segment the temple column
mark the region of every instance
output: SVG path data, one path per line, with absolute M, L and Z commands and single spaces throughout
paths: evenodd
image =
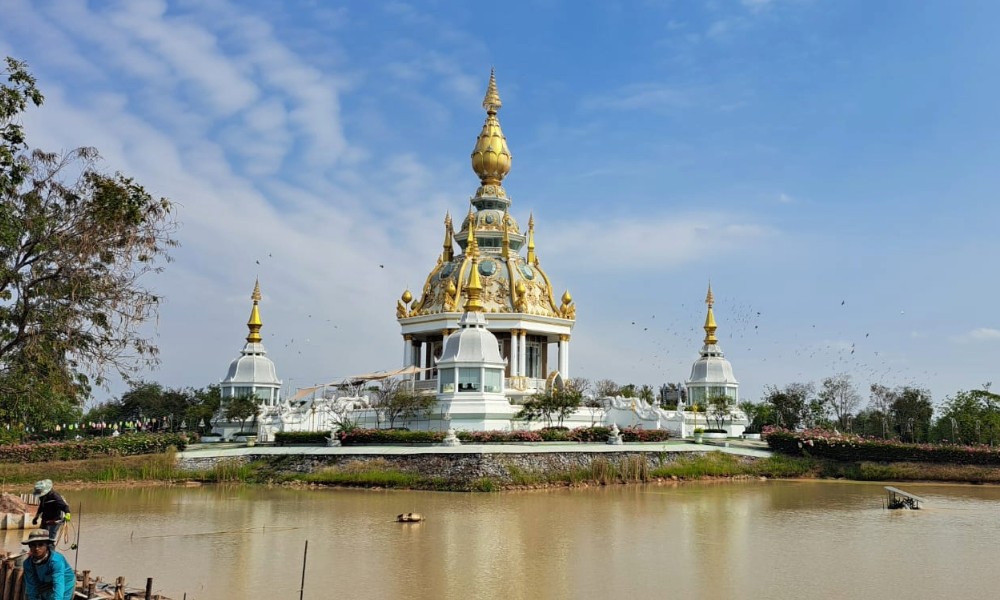
M 515 329 L 511 329 L 510 333 L 509 354 L 510 377 L 515 377 L 519 375 L 518 366 L 519 368 L 518 358 L 519 354 L 518 349 L 518 339 L 517 337 L 519 330 Z
M 412 366 L 413 353 L 412 334 L 404 334 L 403 337 L 404 342 L 403 347 L 403 368 Z
M 519 358 L 518 367 L 518 372 L 519 376 L 526 376 L 526 338 L 527 330 L 522 329 L 519 332 L 518 344 L 519 342 L 518 360 Z
M 569 380 L 569 335 L 562 334 L 559 336 L 558 355 L 558 368 L 564 382 Z

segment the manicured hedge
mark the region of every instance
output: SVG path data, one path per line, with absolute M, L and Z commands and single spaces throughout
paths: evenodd
M 112 456 L 125 456 L 161 453 L 172 447 L 182 451 L 189 441 L 186 435 L 177 433 L 151 434 L 137 433 L 112 437 L 93 438 L 77 441 L 31 443 L 0 446 L 0 463 L 25 463 L 83 459 Z
M 443 441 L 446 433 L 438 431 L 415 431 L 392 429 L 356 429 L 339 435 L 342 445 L 348 446 L 360 444 L 403 443 L 439 443 Z
M 945 463 L 969 465 L 1000 465 L 1000 448 L 982 445 L 964 446 L 949 444 L 920 444 L 864 437 L 852 434 L 845 434 L 816 429 L 794 432 L 780 428 L 765 428 L 763 437 L 771 448 L 781 453 L 798 456 L 806 455 L 848 462 L 866 461 L 871 462 L 914 462 Z
M 277 432 L 274 436 L 275 443 L 278 445 L 293 444 L 305 444 L 326 445 L 328 439 L 331 435 L 330 431 L 324 432 Z
M 533 442 L 590 442 L 603 443 L 607 441 L 610 431 L 608 427 L 592 427 L 569 430 L 565 428 L 552 427 L 534 431 L 459 431 L 455 434 L 461 442 L 475 444 Z M 417 431 L 382 429 L 357 429 L 340 435 L 341 444 L 346 445 L 392 443 L 441 443 L 446 433 L 437 431 Z M 626 428 L 621 430 L 623 440 L 627 442 L 661 442 L 669 439 L 669 433 L 665 430 L 647 430 L 636 428 Z

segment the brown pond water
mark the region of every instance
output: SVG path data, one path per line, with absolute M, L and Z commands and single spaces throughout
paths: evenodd
M 152 576 L 155 590 L 174 599 L 299 599 L 304 543 L 309 540 L 304 598 L 525 599 L 596 598 L 882 598 L 997 598 L 997 543 L 1000 538 L 1000 487 L 921 485 L 898 486 L 929 500 L 922 511 L 884 511 L 882 485 L 839 482 L 762 482 L 639 486 L 483 494 L 382 491 L 269 489 L 234 487 L 114 489 L 66 492 L 82 530 L 78 566 L 109 579 L 121 575 L 140 588 Z M 396 524 L 394 516 L 412 510 L 428 517 L 420 524 Z M 3 547 L 16 549 L 25 532 L 0 532 Z M 75 553 L 64 551 L 72 565 Z

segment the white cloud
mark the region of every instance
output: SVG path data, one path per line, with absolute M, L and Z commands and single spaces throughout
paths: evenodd
M 778 197 L 778 201 L 781 203 L 790 203 L 794 201 L 794 198 L 784 193 L 780 193 Z
M 1000 330 L 992 328 L 978 328 L 964 334 L 952 337 L 953 341 L 957 343 L 970 343 L 993 342 L 1000 342 Z

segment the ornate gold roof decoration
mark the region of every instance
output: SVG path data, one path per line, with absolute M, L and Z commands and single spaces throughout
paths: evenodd
M 504 260 L 508 260 L 510 257 L 510 242 L 508 226 L 509 222 L 510 222 L 508 209 L 505 207 L 503 218 L 503 229 L 502 248 L 501 255 Z
M 450 261 L 454 258 L 453 231 L 452 221 L 450 216 L 450 212 L 446 212 L 446 215 L 444 223 L 445 227 L 445 239 L 443 245 L 444 249 L 442 257 L 444 261 Z
M 528 246 L 527 244 L 527 263 L 532 266 L 536 261 L 534 239 L 534 226 L 533 213 L 531 213 L 529 217 Z
M 259 277 L 255 282 L 255 287 L 251 296 L 253 305 L 249 320 L 247 324 L 250 332 L 246 340 L 249 343 L 261 343 L 262 339 L 259 333 L 262 327 L 262 322 L 259 315 L 258 304 L 262 297 L 260 292 L 259 283 Z
M 560 307 L 560 316 L 567 319 L 576 319 L 576 308 L 571 295 L 567 289 L 561 299 L 562 303 Z
M 479 249 L 475 234 L 475 229 L 474 225 L 475 219 L 471 204 L 470 206 L 467 221 L 469 224 L 467 235 L 466 255 L 470 257 L 475 257 L 479 255 Z
M 478 255 L 472 256 L 472 265 L 469 282 L 466 288 L 467 301 L 463 309 L 468 312 L 483 312 L 483 307 L 480 301 L 480 296 L 482 292 L 482 287 L 478 269 Z
M 496 115 L 502 105 L 496 86 L 494 71 L 491 68 L 491 75 L 483 106 L 488 114 L 471 156 L 472 168 L 480 178 L 481 186 L 477 191 L 476 196 L 490 196 L 506 198 L 506 193 L 501 184 L 502 179 L 510 172 L 512 157 Z
M 704 345 L 712 345 L 717 344 L 718 341 L 715 335 L 717 328 L 713 311 L 714 297 L 712 292 L 711 283 L 709 283 L 707 296 L 705 302 L 708 307 L 706 319 L 704 327 L 706 334 L 704 341 Z

